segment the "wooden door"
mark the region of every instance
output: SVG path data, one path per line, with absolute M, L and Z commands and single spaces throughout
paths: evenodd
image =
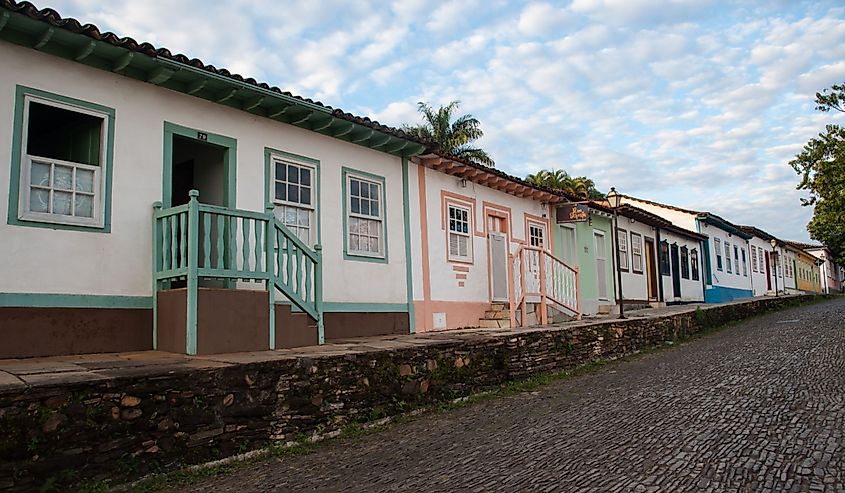
M 491 300 L 495 302 L 508 302 L 508 238 L 506 232 L 505 221 L 503 218 L 495 216 L 488 216 L 488 239 L 490 271 L 490 288 Z
M 653 239 L 647 238 L 645 239 L 646 257 L 646 270 L 647 276 L 648 296 L 649 300 L 656 300 L 658 296 L 658 287 L 657 283 L 658 281 L 656 265 L 656 257 L 654 243 Z
M 681 288 L 680 263 L 679 250 L 677 244 L 671 244 L 671 254 L 673 290 L 673 294 L 675 298 L 681 298 Z

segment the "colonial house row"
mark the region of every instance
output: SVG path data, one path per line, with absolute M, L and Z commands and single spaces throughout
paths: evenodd
M 261 350 L 310 345 L 357 336 L 399 334 L 470 327 L 515 327 L 611 312 L 620 297 L 630 306 L 726 300 L 774 291 L 754 286 L 770 269 L 764 232 L 747 232 L 714 215 L 631 198 L 618 209 L 618 234 L 613 225 L 614 211 L 606 201 L 590 201 L 540 187 L 503 172 L 445 155 L 433 143 L 189 58 L 60 17 L 55 11 L 9 0 L 0 0 L 0 122 L 0 184 L 9 199 L 0 202 L 0 254 L 4 260 L 0 277 L 0 358 L 154 349 L 191 354 Z M 779 241 L 780 290 L 791 292 L 822 284 L 806 251 L 799 245 Z
M 23 2 L 0 0 L 0 112 L 11 125 L 0 125 L 0 172 L 8 195 L 0 231 L 0 253 L 5 260 L 0 278 L 0 357 L 154 349 L 195 354 L 293 347 L 356 336 L 399 333 L 494 324 L 501 325 L 544 321 L 556 313 L 577 318 L 577 271 L 552 256 L 550 210 L 563 197 L 501 172 L 441 155 L 437 147 L 390 128 L 144 43 L 106 33 Z

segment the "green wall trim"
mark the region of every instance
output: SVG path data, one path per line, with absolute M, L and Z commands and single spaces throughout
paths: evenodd
M 343 255 L 345 260 L 381 263 L 388 263 L 389 256 L 388 245 L 388 229 L 386 181 L 385 177 L 371 173 L 358 170 L 343 166 L 342 169 L 342 219 Z M 379 182 L 381 187 L 382 229 L 383 231 L 384 257 L 373 257 L 352 253 L 348 253 L 347 200 L 347 179 L 348 175 L 359 176 L 366 179 Z
M 225 148 L 224 177 L 225 181 L 224 190 L 224 203 L 226 207 L 236 208 L 237 146 L 237 140 L 233 138 L 216 134 L 207 131 L 192 128 L 164 121 L 162 203 L 164 208 L 172 207 L 172 168 L 173 136 L 175 135 L 201 142 L 205 142 Z M 199 139 L 200 132 L 205 135 L 206 139 Z M 202 196 L 198 198 L 202 203 Z
M 11 160 L 10 185 L 8 211 L 8 224 L 12 225 L 45 228 L 57 230 L 64 230 L 105 233 L 109 233 L 111 225 L 111 207 L 113 163 L 115 109 L 105 106 L 24 86 L 17 85 L 15 93 L 15 106 L 13 116 L 13 133 L 11 149 Z M 21 170 L 23 127 L 25 100 L 26 95 L 36 96 L 45 99 L 76 106 L 103 113 L 108 114 L 107 137 L 103 177 L 105 181 L 105 194 L 103 202 L 103 227 L 91 226 L 62 224 L 18 219 L 18 213 Z
M 265 171 L 264 175 L 265 183 L 265 208 L 272 209 L 275 205 L 273 201 L 273 188 L 271 185 L 274 179 L 273 176 L 274 171 L 271 165 L 271 158 L 274 154 L 310 165 L 315 168 L 315 175 L 313 187 L 315 199 L 314 209 L 316 228 L 316 244 L 322 244 L 321 239 L 321 164 L 319 160 L 312 158 L 272 148 L 266 147 L 264 149 Z M 311 247 L 314 245 L 307 245 Z
M 411 246 L 410 213 L 409 184 L 409 165 L 407 157 L 402 157 L 403 200 L 404 232 L 406 275 L 406 284 L 407 306 L 409 317 L 409 333 L 415 333 L 415 311 L 413 299 L 413 270 Z
M 130 309 L 153 309 L 153 298 L 149 296 L 90 295 L 67 294 L 31 293 L 0 293 L 0 307 L 77 308 L 107 308 Z

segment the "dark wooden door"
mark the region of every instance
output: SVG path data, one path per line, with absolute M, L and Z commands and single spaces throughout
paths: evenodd
M 681 289 L 680 266 L 679 250 L 677 244 L 672 244 L 671 247 L 672 279 L 673 283 L 673 291 L 674 297 L 679 298 L 681 297 Z
M 767 291 L 771 291 L 772 289 L 771 270 L 770 266 L 769 253 L 765 251 L 765 268 L 767 284 Z
M 653 240 L 647 238 L 645 239 L 646 251 L 646 261 L 648 281 L 648 296 L 650 300 L 658 298 L 658 287 L 657 282 L 658 282 L 656 257 L 654 244 Z

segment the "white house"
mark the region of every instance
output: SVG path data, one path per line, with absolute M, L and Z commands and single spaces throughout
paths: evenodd
M 623 202 L 641 208 L 666 219 L 677 226 L 707 236 L 703 247 L 707 252 L 704 261 L 705 295 L 706 302 L 722 302 L 740 298 L 753 296 L 749 266 L 748 246 L 747 242 L 752 237 L 717 215 L 707 212 L 694 211 L 634 197 L 624 196 Z
M 821 277 L 823 280 L 822 285 L 825 293 L 835 293 L 842 292 L 843 288 L 843 271 L 842 267 L 835 263 L 829 249 L 823 245 L 816 246 L 810 245 L 804 250 L 820 260 L 820 264 Z
M 0 255 L 6 260 L 0 282 L 0 358 L 88 352 L 158 349 L 192 353 L 262 349 L 316 343 L 328 338 L 413 331 L 410 205 L 410 157 L 423 153 L 427 146 L 395 130 L 172 53 L 62 18 L 52 10 L 38 11 L 28 3 L 6 2 L 0 10 L 0 157 L 0 175 L 9 200 L 1 200 Z

